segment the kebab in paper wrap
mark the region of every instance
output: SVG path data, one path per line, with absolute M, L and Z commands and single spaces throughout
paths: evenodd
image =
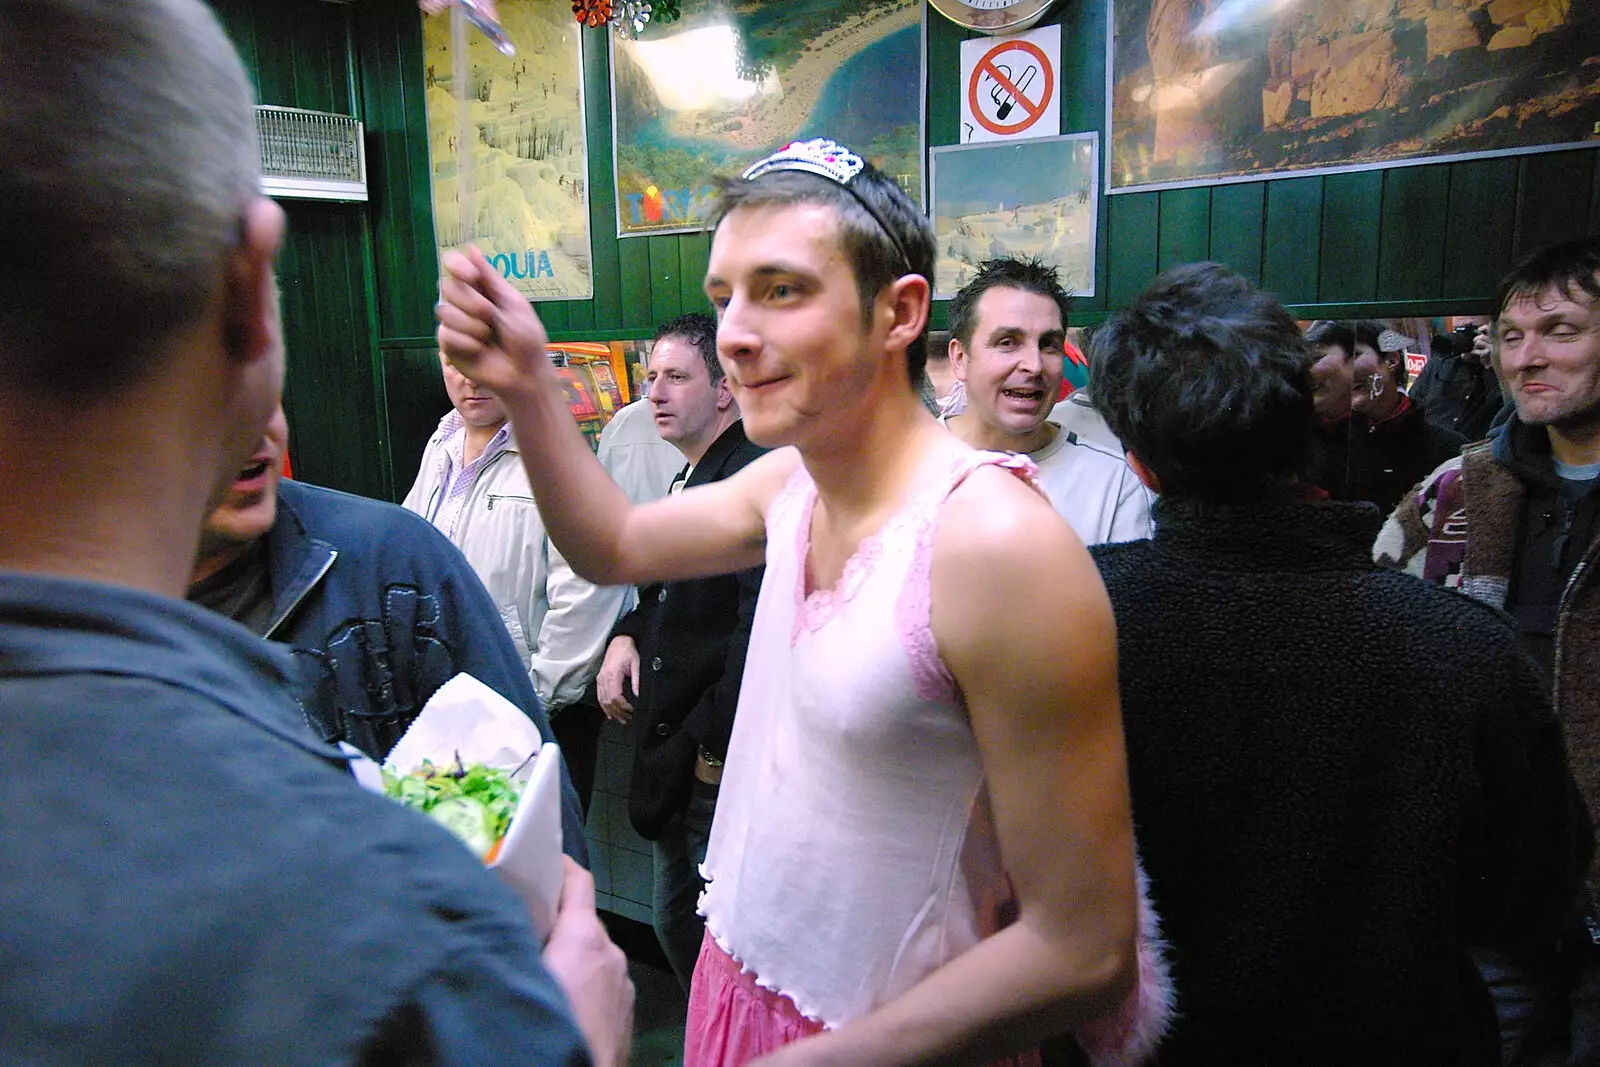
M 515 704 L 468 674 L 458 674 L 439 688 L 384 762 L 380 788 L 403 803 L 420 808 L 432 801 L 439 817 L 482 856 L 488 852 L 487 863 L 524 899 L 541 939 L 549 936 L 563 880 L 559 748 L 553 743 L 543 743 L 536 727 Z M 482 831 L 482 819 L 495 819 L 494 806 L 516 792 L 515 806 L 503 839 Z M 421 781 L 427 770 L 456 779 L 428 789 Z

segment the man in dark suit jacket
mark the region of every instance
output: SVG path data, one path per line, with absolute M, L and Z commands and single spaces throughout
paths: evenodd
M 733 724 L 748 641 L 763 569 L 758 567 L 731 575 L 648 585 L 640 590 L 640 604 L 617 623 L 596 683 L 602 709 L 620 723 L 637 718 L 629 816 L 639 834 L 654 843 L 653 925 L 670 964 L 687 990 L 705 929 L 695 907 L 704 884 L 698 873 L 705 856 L 722 768 Z M 661 437 L 679 449 L 689 463 L 674 482 L 672 491 L 725 479 L 765 451 L 748 441 L 715 351 L 715 322 L 708 315 L 691 313 L 660 327 L 648 363 L 649 398 Z

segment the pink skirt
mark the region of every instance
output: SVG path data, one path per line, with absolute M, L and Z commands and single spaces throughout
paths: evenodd
M 689 995 L 683 1067 L 739 1067 L 785 1045 L 822 1032 L 824 1025 L 802 1014 L 788 996 L 763 989 L 706 933 L 696 965 Z M 996 1063 L 992 1067 L 1039 1067 L 1038 1052 L 1032 1051 Z

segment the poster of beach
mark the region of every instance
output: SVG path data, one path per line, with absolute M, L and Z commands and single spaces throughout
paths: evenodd
M 682 17 L 665 25 L 650 23 L 634 40 L 612 35 L 612 86 L 618 236 L 693 231 L 703 226 L 715 175 L 734 173 L 792 140 L 823 136 L 842 142 L 895 178 L 918 202 L 922 203 L 922 2 L 912 0 L 682 0 Z
M 425 84 L 436 239 L 441 253 L 471 240 L 518 290 L 531 299 L 587 299 L 593 295 L 582 84 L 580 31 L 567 0 L 498 0 L 499 19 L 516 49 L 515 57 L 502 56 L 481 32 L 467 28 L 468 85 L 454 85 L 451 18 L 446 15 L 424 17 Z M 473 219 L 463 220 L 458 179 L 463 139 L 471 144 L 470 197 Z M 462 137 L 461 93 L 468 95 L 471 129 Z
M 1237 0 L 1112 0 L 1109 66 L 1110 190 L 1157 189 L 1320 169 L 1356 169 L 1403 161 L 1509 154 L 1600 143 L 1600 0 L 1345 0 L 1339 3 L 1242 3 Z
M 936 241 L 935 299 L 949 299 L 972 278 L 984 261 L 1002 257 L 1034 257 L 1058 269 L 1062 285 L 1074 296 L 1094 296 L 1098 190 L 1098 133 L 1087 133 L 1021 141 L 932 148 L 932 210 Z

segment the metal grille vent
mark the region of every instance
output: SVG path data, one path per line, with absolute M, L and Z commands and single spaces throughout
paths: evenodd
M 262 105 L 256 107 L 256 121 L 264 192 L 277 197 L 353 201 L 368 200 L 361 122 L 349 116 L 298 109 Z

